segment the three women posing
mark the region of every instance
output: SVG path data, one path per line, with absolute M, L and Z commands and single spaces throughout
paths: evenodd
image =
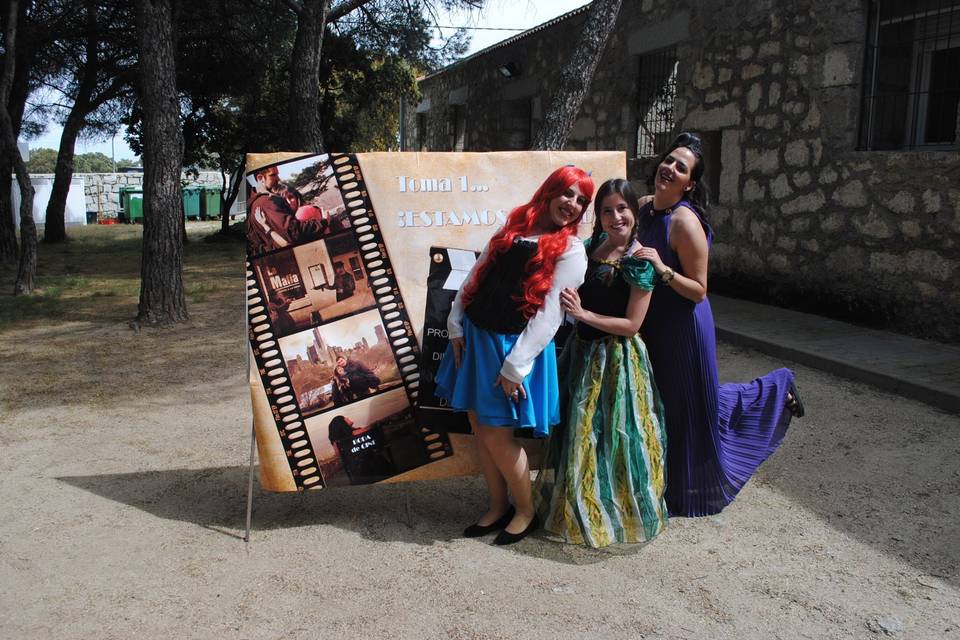
M 455 408 L 469 413 L 490 498 L 488 510 L 463 533 L 470 538 L 501 530 L 494 544 L 512 544 L 539 526 L 541 517 L 547 530 L 567 541 L 595 546 L 649 540 L 666 526 L 667 513 L 694 516 L 717 513 L 730 502 L 761 463 L 778 447 L 792 416 L 804 414 L 790 370 L 780 369 L 746 384 L 718 384 L 713 316 L 706 297 L 708 256 L 712 235 L 700 205 L 700 181 L 705 169 L 698 137 L 683 133 L 658 164 L 654 195 L 641 206 L 626 180 L 611 180 L 600 187 L 595 204 L 596 224 L 585 250 L 575 231 L 594 189 L 589 176 L 575 167 L 562 167 L 549 176 L 530 201 L 512 211 L 504 228 L 492 237 L 458 293 L 447 323 L 451 341 L 437 374 L 437 394 Z M 526 453 L 513 438 L 513 427 L 533 427 L 535 436 L 545 437 L 560 420 L 561 397 L 565 408 L 563 424 L 552 433 L 535 491 L 540 515 L 534 512 Z M 553 339 L 565 312 L 578 321 L 565 349 L 558 374 Z

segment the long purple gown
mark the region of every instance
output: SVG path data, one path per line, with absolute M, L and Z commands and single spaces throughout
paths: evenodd
M 706 299 L 696 304 L 674 292 L 669 286 L 659 285 L 655 289 L 640 333 L 648 349 L 655 380 L 664 404 L 667 430 L 667 478 L 666 501 L 671 515 L 698 516 L 718 513 L 731 502 L 760 465 L 779 445 L 789 425 L 791 414 L 784 406 L 795 374 L 784 367 L 744 384 L 719 384 L 716 356 L 716 332 L 710 304 Z M 643 245 L 656 248 L 662 260 L 678 274 L 683 273 L 677 253 L 671 249 L 668 236 L 672 210 L 681 204 L 697 212 L 689 203 L 682 201 L 664 212 L 654 212 L 651 203 L 640 210 L 640 240 Z M 709 246 L 712 242 L 712 230 L 701 217 Z

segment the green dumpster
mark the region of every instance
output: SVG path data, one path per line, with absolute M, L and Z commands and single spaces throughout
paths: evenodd
M 201 216 L 206 219 L 220 218 L 220 204 L 221 190 L 218 188 L 204 187 L 201 202 Z
M 129 207 L 129 213 L 128 220 L 131 222 L 143 222 L 144 215 L 143 212 L 143 191 L 135 191 L 129 193 L 128 197 Z
M 143 218 L 143 190 L 132 187 L 121 187 L 119 191 L 119 195 L 121 211 L 123 218 L 126 222 L 142 222 Z
M 182 198 L 185 217 L 188 219 L 199 219 L 201 208 L 200 187 L 184 187 L 182 191 Z
M 129 204 L 127 200 L 128 192 L 134 190 L 134 187 L 120 186 L 118 193 L 118 197 L 119 207 L 118 218 L 124 221 L 128 221 L 127 212 Z

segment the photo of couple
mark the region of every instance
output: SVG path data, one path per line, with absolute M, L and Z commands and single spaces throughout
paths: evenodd
M 259 255 L 301 243 L 342 233 L 350 228 L 349 218 L 329 165 L 323 156 L 319 159 L 312 157 L 303 162 L 295 162 L 261 168 L 248 176 L 248 209 L 247 231 L 248 255 Z

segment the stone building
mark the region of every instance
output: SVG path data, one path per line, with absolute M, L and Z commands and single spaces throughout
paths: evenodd
M 702 134 L 714 202 L 708 213 L 716 238 L 711 258 L 711 289 L 948 341 L 960 339 L 960 288 L 953 283 L 960 270 L 960 28 L 960 1 L 756 0 L 626 0 L 566 148 L 626 151 L 631 180 L 644 184 L 655 162 L 653 156 L 681 129 Z M 402 105 L 401 143 L 405 150 L 507 150 L 528 148 L 551 98 L 556 78 L 588 14 L 584 6 L 420 79 L 421 103 Z

